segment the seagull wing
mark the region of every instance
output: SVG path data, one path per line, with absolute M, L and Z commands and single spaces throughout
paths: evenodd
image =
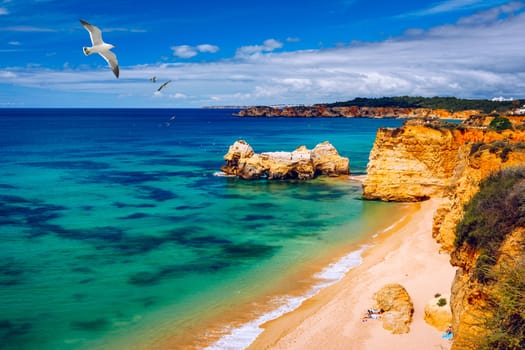
M 162 89 L 168 84 L 172 81 L 170 80 L 166 82 L 161 85 L 157 90 L 158 92 Z
M 102 35 L 102 34 L 99 28 L 81 19 L 80 18 L 80 22 L 89 33 L 92 44 L 94 46 L 103 44 Z
M 99 53 L 107 62 L 111 68 L 113 72 L 118 79 L 119 76 L 119 68 L 117 59 L 116 55 L 112 52 L 108 50 Z

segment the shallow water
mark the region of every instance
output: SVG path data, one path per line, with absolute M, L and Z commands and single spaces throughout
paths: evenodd
M 282 291 L 282 282 L 290 272 L 310 263 L 323 260 L 332 252 L 375 232 L 398 215 L 396 204 L 362 201 L 360 185 L 354 182 L 321 178 L 311 181 L 251 182 L 216 176 L 229 145 L 239 138 L 247 140 L 256 152 L 286 150 L 290 151 L 303 144 L 310 148 L 328 139 L 343 156 L 350 157 L 351 173 L 364 173 L 377 127 L 401 125 L 399 120 L 342 119 L 244 119 L 231 117 L 230 110 L 44 109 L 0 110 L 0 299 L 0 341 L 3 349 L 94 349 L 111 347 L 132 334 L 138 334 L 145 345 L 174 330 L 194 332 L 206 317 L 219 315 L 232 307 L 249 304 Z M 288 280 L 292 289 L 301 283 Z

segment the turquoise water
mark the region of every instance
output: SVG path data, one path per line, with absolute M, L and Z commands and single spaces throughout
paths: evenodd
M 290 151 L 303 144 L 310 148 L 328 139 L 343 156 L 350 157 L 351 173 L 364 174 L 377 127 L 401 125 L 399 120 L 343 119 L 245 119 L 231 117 L 231 110 L 144 110 L 6 109 L 0 111 L 0 297 L 0 342 L 2 349 L 105 349 L 121 343 L 123 336 L 148 345 L 170 332 L 192 332 L 210 314 L 215 317 L 235 306 L 252 303 L 278 290 L 272 285 L 300 266 L 323 257 L 335 247 L 351 243 L 380 229 L 385 220 L 395 220 L 397 205 L 362 201 L 360 185 L 352 181 L 321 178 L 311 181 L 251 182 L 216 176 L 229 145 L 239 138 L 248 141 L 256 152 L 285 150 Z

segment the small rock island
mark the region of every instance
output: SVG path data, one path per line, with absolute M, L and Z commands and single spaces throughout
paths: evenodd
M 319 175 L 326 175 L 332 177 L 349 174 L 349 159 L 345 157 L 341 157 L 333 145 L 326 141 L 315 146 L 314 150 L 308 150 L 304 145 L 291 152 L 273 152 L 255 153 L 251 146 L 245 140 L 239 140 L 230 146 L 228 152 L 224 157 L 226 164 L 220 168 L 226 175 L 234 175 L 246 180 L 264 179 L 299 179 L 303 180 L 312 179 Z

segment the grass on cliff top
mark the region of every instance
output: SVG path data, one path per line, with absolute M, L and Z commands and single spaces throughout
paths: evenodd
M 476 264 L 476 276 L 480 282 L 486 282 L 489 277 L 486 272 L 486 267 L 494 264 L 498 257 L 498 250 L 508 234 L 518 227 L 525 225 L 525 167 L 514 167 L 500 171 L 491 175 L 480 184 L 480 190 L 464 208 L 464 216 L 457 226 L 455 244 L 456 248 L 466 244 L 475 249 L 480 251 L 480 255 Z

